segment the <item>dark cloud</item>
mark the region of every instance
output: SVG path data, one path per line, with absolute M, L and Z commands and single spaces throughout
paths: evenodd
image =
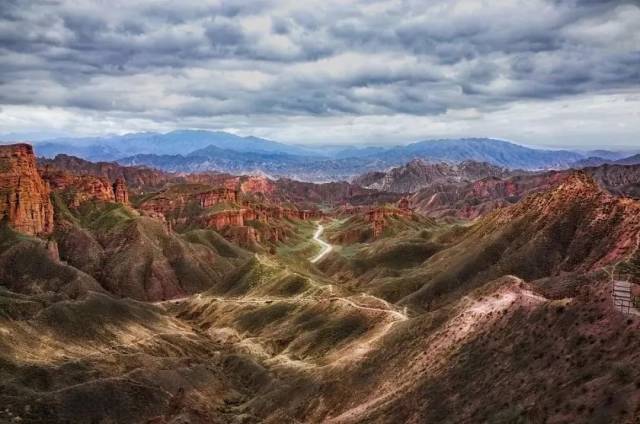
M 111 113 L 128 113 L 154 119 L 233 115 L 313 116 L 394 114 L 435 115 L 466 108 L 491 110 L 524 99 L 547 99 L 638 88 L 640 81 L 640 10 L 637 2 L 581 0 L 563 1 L 545 0 L 494 2 L 479 7 L 476 1 L 335 1 L 284 2 L 239 0 L 164 2 L 84 2 L 44 0 L 3 0 L 0 5 L 0 104 L 53 106 Z

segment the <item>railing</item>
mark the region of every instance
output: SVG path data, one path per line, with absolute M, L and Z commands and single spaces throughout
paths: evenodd
M 636 313 L 632 297 L 631 283 L 629 281 L 613 280 L 613 285 L 612 296 L 614 308 L 623 313 L 628 315 Z

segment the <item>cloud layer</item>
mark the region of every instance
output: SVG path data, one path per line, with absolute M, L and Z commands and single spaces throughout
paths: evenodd
M 523 139 L 544 144 L 575 134 L 574 138 L 601 138 L 601 133 L 574 128 L 599 117 L 617 143 L 630 144 L 640 133 L 640 125 L 629 121 L 640 108 L 640 7 L 638 2 L 577 0 L 433 1 L 258 0 L 208 1 L 201 0 L 163 1 L 3 0 L 0 6 L 0 131 L 64 130 L 83 134 L 192 127 L 232 129 L 296 141 L 395 141 L 407 136 L 466 135 L 518 136 L 517 129 L 538 133 Z M 569 121 L 545 119 L 546 131 L 535 116 L 571 115 Z M 562 113 L 568 105 L 576 105 L 583 114 Z M 518 111 L 532 113 L 532 122 L 514 114 Z M 318 137 L 318 128 L 331 136 L 331 140 Z M 500 119 L 517 120 L 519 128 L 510 122 L 499 125 Z M 601 106 L 608 98 L 613 111 Z

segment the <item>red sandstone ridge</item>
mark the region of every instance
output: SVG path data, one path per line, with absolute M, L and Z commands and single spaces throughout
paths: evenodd
M 47 169 L 49 172 L 58 171 L 75 175 L 90 175 L 104 178 L 110 181 L 115 181 L 119 178 L 123 178 L 127 185 L 134 192 L 159 189 L 170 183 L 182 183 L 188 176 L 185 177 L 149 168 L 137 166 L 123 166 L 110 162 L 91 162 L 76 157 L 60 154 L 53 159 L 38 158 L 38 162 L 41 168 Z
M 559 185 L 569 174 L 565 171 L 552 171 L 546 173 L 514 176 L 506 179 L 492 177 L 461 184 L 435 184 L 418 192 L 411 197 L 411 203 L 419 213 L 427 216 L 436 217 L 453 216 L 465 219 L 474 219 L 496 209 L 508 206 L 515 203 L 528 194 L 549 190 Z
M 239 210 L 231 210 L 227 211 L 224 211 L 207 216 L 202 218 L 203 224 L 206 227 L 212 228 L 216 230 L 220 230 L 230 226 L 244 226 L 244 215 L 243 211 Z
M 173 218 L 185 216 L 188 205 L 195 205 L 199 208 L 206 209 L 224 202 L 236 203 L 238 200 L 238 193 L 234 190 L 223 188 L 212 188 L 202 184 L 186 184 L 169 187 L 150 198 L 144 201 L 140 206 L 141 211 L 154 212 L 162 214 L 166 217 L 172 216 Z
M 9 224 L 18 231 L 33 235 L 45 235 L 53 232 L 53 207 L 49 197 L 49 188 L 38 172 L 32 146 L 25 144 L 16 144 L 14 145 L 0 146 L 0 219 L 7 219 Z
M 585 271 L 594 270 L 618 261 L 637 251 L 640 247 L 640 202 L 627 198 L 619 198 L 606 192 L 589 176 L 582 172 L 575 172 L 568 177 L 553 190 L 541 193 L 531 194 L 517 204 L 494 212 L 484 217 L 472 231 L 479 237 L 485 234 L 497 234 L 501 232 L 511 232 L 518 235 L 517 239 L 521 245 L 509 255 L 519 254 L 530 258 L 539 258 L 548 262 L 547 267 L 555 273 L 580 270 Z M 537 276 L 532 271 L 531 275 L 522 274 L 529 278 Z
M 106 202 L 115 202 L 127 205 L 129 204 L 128 192 L 125 180 L 119 177 L 112 185 L 108 178 L 90 175 L 75 175 L 47 166 L 42 172 L 42 177 L 49 185 L 54 190 L 62 193 L 69 205 L 76 208 L 86 201 L 94 200 Z
M 95 200 L 107 202 L 115 202 L 115 196 L 111 183 L 105 178 L 88 175 L 72 175 L 65 172 L 47 168 L 41 173 L 44 179 L 54 191 L 61 192 L 71 207 L 78 207 L 83 203 L 90 200 Z

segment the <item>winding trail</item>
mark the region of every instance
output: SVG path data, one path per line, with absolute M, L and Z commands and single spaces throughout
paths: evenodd
M 333 246 L 318 237 L 323 233 L 324 229 L 323 224 L 318 224 L 318 227 L 313 237 L 313 240 L 320 244 L 322 248 L 321 252 L 311 259 L 310 260 L 311 263 L 315 263 L 319 261 L 330 252 L 333 250 Z
M 347 297 L 331 295 L 333 291 L 333 285 L 328 284 L 321 287 L 328 287 L 330 296 L 299 298 L 288 298 L 275 296 L 225 297 L 197 294 L 161 301 L 153 302 L 153 304 L 162 307 L 188 302 L 202 303 L 217 302 L 225 304 L 241 304 L 266 305 L 272 303 L 291 303 L 299 305 L 313 305 L 323 301 L 330 302 L 338 302 L 348 307 L 366 312 L 386 315 L 382 322 L 357 341 L 348 345 L 331 355 L 326 366 L 291 358 L 285 351 L 272 357 L 268 353 L 255 337 L 244 338 L 234 329 L 225 327 L 217 330 L 233 332 L 238 341 L 238 345 L 244 347 L 267 363 L 275 365 L 282 365 L 302 369 L 312 369 L 327 366 L 344 366 L 360 359 L 373 349 L 378 342 L 397 324 L 409 320 L 406 308 L 400 311 L 384 300 L 370 295 L 366 295 L 384 304 L 379 307 L 371 305 L 361 304 Z M 318 226 L 312 239 L 322 246 L 322 250 L 309 261 L 315 264 L 333 250 L 333 246 L 320 238 L 324 230 L 324 226 L 318 222 Z M 257 255 L 258 260 L 265 260 L 261 256 Z

